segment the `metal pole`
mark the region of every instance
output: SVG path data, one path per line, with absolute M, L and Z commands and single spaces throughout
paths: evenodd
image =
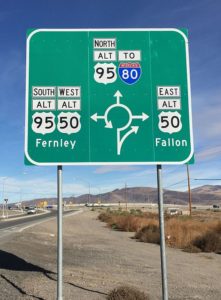
M 127 212 L 127 184 L 125 182 L 125 198 L 126 210 Z
M 57 166 L 57 300 L 61 300 L 63 299 L 62 294 L 62 288 L 63 284 L 62 280 L 63 276 L 62 272 L 63 266 L 63 252 L 62 233 L 62 220 L 63 208 L 62 189 L 62 166 Z
M 191 217 L 192 214 L 192 201 L 191 192 L 190 181 L 189 170 L 189 166 L 190 165 L 186 164 L 187 168 L 187 172 L 188 186 L 188 190 L 189 204 L 189 213 Z
M 2 217 L 5 218 L 5 207 L 4 194 L 4 183 L 6 179 L 7 178 L 3 178 L 3 193 L 2 191 L 3 196 L 2 194 L 3 200 L 3 207 L 2 205 L 3 210 Z
M 6 212 L 5 217 L 8 218 L 8 199 L 5 199 L 5 210 Z
M 157 176 L 158 196 L 158 204 L 159 216 L 160 236 L 160 246 L 161 262 L 161 266 L 162 286 L 162 290 L 163 300 L 168 300 L 168 295 L 167 276 L 166 256 L 165 247 L 165 242 L 164 223 L 164 218 L 163 201 L 163 197 L 162 178 L 162 167 L 161 165 L 157 165 Z
M 2 217 L 5 218 L 5 202 L 3 202 L 3 212 Z M 4 200 L 3 199 L 3 201 L 4 201 Z
M 90 183 L 88 183 L 89 185 L 89 204 L 91 201 L 91 196 L 90 187 Z

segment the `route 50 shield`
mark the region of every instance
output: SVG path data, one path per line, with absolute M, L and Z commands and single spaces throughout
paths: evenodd
M 176 112 L 164 112 L 164 111 L 159 114 L 159 121 L 158 125 L 159 129 L 163 132 L 170 133 L 168 134 L 176 133 L 180 131 L 181 131 L 182 127 L 181 117 L 180 113 Z
M 79 132 L 81 128 L 80 117 L 80 115 L 76 112 L 72 113 L 68 112 L 63 112 L 58 115 L 58 124 L 57 129 L 58 127 L 59 132 L 68 134 L 68 135 Z
M 141 75 L 141 67 L 139 63 L 121 63 L 119 66 L 119 75 L 121 79 L 121 80 L 130 85 L 136 83 L 139 79 Z

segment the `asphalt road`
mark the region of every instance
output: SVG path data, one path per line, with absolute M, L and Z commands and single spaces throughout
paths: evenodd
M 35 223 L 39 221 L 45 220 L 56 217 L 57 213 L 58 212 L 53 210 L 48 213 L 44 214 L 39 214 L 31 216 L 30 215 L 26 217 L 18 217 L 15 219 L 14 220 L 0 221 L 0 230 L 8 229 L 16 227 L 16 228 L 22 226 L 26 224 L 28 225 L 29 224 Z M 65 215 L 74 211 L 72 210 L 62 213 Z

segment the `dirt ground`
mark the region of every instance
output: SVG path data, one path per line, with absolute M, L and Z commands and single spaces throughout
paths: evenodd
M 80 300 L 94 300 L 105 299 L 109 291 L 118 286 L 125 284 L 136 287 L 148 294 L 151 300 L 161 299 L 160 249 L 158 245 L 141 243 L 131 238 L 135 234 L 114 231 L 107 228 L 105 224 L 97 220 L 97 212 L 87 210 L 82 213 L 64 218 L 64 288 L 63 292 L 65 300 L 75 299 Z M 14 300 L 19 299 L 36 299 L 45 300 L 56 299 L 56 220 L 51 220 L 14 234 L 6 236 L 0 240 L 0 288 L 1 294 L 0 299 Z M 169 299 L 183 300 L 188 299 L 217 300 L 221 299 L 221 255 L 209 253 L 194 254 L 186 253 L 176 249 L 167 248 L 168 281 Z

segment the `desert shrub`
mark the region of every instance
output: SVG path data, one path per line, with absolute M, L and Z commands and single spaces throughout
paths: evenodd
M 195 246 L 191 244 L 187 245 L 183 250 L 184 252 L 193 253 L 197 253 L 201 252 L 201 250 Z
M 214 230 L 215 232 L 221 235 L 221 222 L 220 220 L 217 224 L 216 226 L 215 224 Z
M 151 221 L 152 223 L 153 216 L 151 215 L 147 216 L 147 214 L 146 214 L 142 216 L 131 214 L 130 212 L 124 211 L 114 210 L 116 211 L 105 212 L 107 213 L 101 213 L 98 217 L 98 219 L 108 224 L 108 226 L 114 229 L 119 230 L 130 232 L 136 232 L 146 225 L 148 225 Z
M 112 223 L 116 224 L 117 225 L 117 229 L 120 230 L 130 232 L 136 232 L 138 228 L 141 228 L 142 226 L 143 224 L 141 219 L 140 218 L 129 215 L 122 215 L 118 216 L 112 216 Z M 142 222 L 142 225 L 141 224 Z M 112 224 L 111 225 L 112 227 Z
M 202 251 L 203 252 L 211 252 L 220 253 L 221 255 L 221 235 L 216 232 L 212 231 L 208 231 L 203 235 L 198 237 L 194 240 L 192 241 L 192 245 L 196 247 Z
M 201 236 L 206 232 L 209 231 L 214 231 L 217 225 L 217 222 L 209 221 L 211 222 L 206 222 L 202 220 L 195 219 L 189 218 L 190 219 L 176 218 L 172 218 L 165 222 L 166 242 L 169 246 L 178 248 L 182 249 L 190 247 L 191 244 L 193 246 L 192 241 Z M 217 229 L 218 231 L 218 226 Z
M 139 209 L 131 209 L 130 212 L 131 215 L 139 216 L 143 216 L 143 212 Z
M 111 218 L 111 215 L 106 213 L 107 212 L 103 212 L 98 215 L 98 219 L 103 222 L 107 222 L 108 224 L 108 222 Z
M 221 253 L 221 222 L 216 220 L 209 220 L 204 217 L 196 218 L 178 216 L 180 217 L 172 217 L 170 216 L 165 219 L 165 238 L 168 246 L 182 249 L 185 251 L 194 253 L 202 251 L 205 252 L 210 252 Z M 145 242 L 159 244 L 160 242 L 160 237 L 158 221 L 158 215 L 150 212 L 142 212 L 134 209 L 129 212 L 121 210 L 111 210 L 101 213 L 98 217 L 100 220 L 106 222 L 109 227 L 113 229 L 136 233 L 134 238 L 140 241 Z
M 160 233 L 159 226 L 155 224 L 150 224 L 142 228 L 135 234 L 135 238 L 142 242 L 152 243 L 159 244 L 160 244 Z
M 126 286 L 122 286 L 122 287 L 117 288 L 110 292 L 108 296 L 107 295 L 107 300 L 144 300 L 149 300 L 149 298 L 147 295 L 135 288 Z
M 113 223 L 112 225 L 111 223 L 111 228 L 115 230 L 116 230 L 120 229 L 118 228 L 118 224 Z
M 166 242 L 169 246 L 174 247 L 176 247 L 182 249 L 189 246 L 190 245 L 192 240 L 201 234 L 202 230 L 206 230 L 206 227 L 198 221 L 189 219 L 177 218 L 171 218 L 166 221 L 165 226 L 166 238 Z

